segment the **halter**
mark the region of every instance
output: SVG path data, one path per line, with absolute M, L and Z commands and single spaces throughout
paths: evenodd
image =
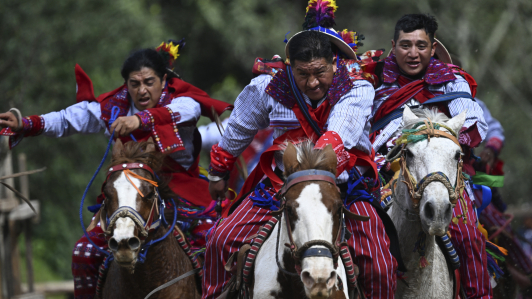
M 303 182 L 314 181 L 322 181 L 330 183 L 336 187 L 336 179 L 335 175 L 328 171 L 312 169 L 295 172 L 290 175 L 281 189 L 276 196 L 283 199 L 280 210 L 271 213 L 275 216 L 282 214 L 285 219 L 285 223 L 290 244 L 285 244 L 290 250 L 295 263 L 295 268 L 299 276 L 301 273 L 301 263 L 304 258 L 311 257 L 327 257 L 333 259 L 334 266 L 335 270 L 338 266 L 339 249 L 344 241 L 343 219 L 344 215 L 348 218 L 363 221 L 369 220 L 369 217 L 358 215 L 351 212 L 342 205 L 342 212 L 340 212 L 340 223 L 334 244 L 324 240 L 312 240 L 305 243 L 299 248 L 294 241 L 289 216 L 285 208 L 287 202 L 285 195 L 291 187 Z M 278 253 L 280 234 L 280 226 L 279 224 L 276 251 L 276 260 L 280 270 L 288 274 L 294 275 L 296 274 L 284 270 L 279 263 Z M 311 248 L 314 246 L 323 246 L 326 248 Z
M 109 177 L 112 174 L 119 171 L 123 171 L 127 179 L 135 188 L 140 195 L 144 196 L 137 186 L 133 182 L 130 178 L 129 175 L 148 182 L 156 188 L 152 199 L 153 203 L 147 220 L 145 222 L 141 215 L 132 207 L 126 206 L 120 207 L 113 213 L 109 219 L 105 219 L 105 213 L 100 213 L 100 219 L 101 227 L 105 234 L 107 239 L 111 237 L 113 233 L 109 228 L 113 227 L 116 222 L 119 218 L 126 217 L 130 218 L 135 223 L 139 230 L 140 239 L 143 240 L 147 238 L 149 233 L 153 231 L 159 227 L 164 209 L 164 205 L 162 200 L 156 200 L 160 197 L 158 195 L 157 183 L 131 172 L 131 169 L 143 169 L 149 172 L 155 178 L 155 172 L 147 165 L 140 163 L 123 163 L 125 164 L 115 165 L 108 170 L 106 182 Z M 102 204 L 102 209 L 105 209 L 105 200 Z M 155 220 L 156 216 L 159 218 Z
M 463 217 L 464 224 L 467 220 L 467 206 L 464 201 L 462 194 L 464 187 L 464 176 L 462 172 L 463 162 L 461 158 L 458 162 L 456 180 L 454 187 L 449 178 L 442 172 L 433 172 L 428 174 L 417 183 L 415 179 L 411 174 L 406 163 L 406 147 L 408 143 L 416 142 L 424 139 L 424 135 L 429 143 L 431 137 L 437 138 L 441 137 L 449 139 L 459 146 L 461 153 L 462 149 L 456 134 L 453 130 L 446 126 L 441 124 L 435 124 L 429 119 L 423 120 L 424 126 L 413 132 L 410 130 L 403 130 L 403 135 L 397 141 L 397 145 L 387 154 L 386 161 L 392 161 L 400 157 L 401 174 L 405 179 L 401 181 L 406 185 L 412 201 L 415 213 L 412 213 L 403 208 L 397 201 L 395 201 L 402 210 L 410 214 L 419 215 L 419 203 L 423 195 L 425 189 L 431 182 L 440 182 L 445 186 L 449 194 L 449 198 L 453 208 L 459 199 L 465 212 L 457 217 Z M 452 133 L 450 134 L 437 128 L 443 127 Z M 393 156 L 399 146 L 401 148 L 400 153 Z M 393 186 L 395 180 L 390 185 L 393 191 L 395 189 Z M 419 122 L 417 125 L 423 124 Z M 395 197 L 395 192 L 392 193 Z
M 145 222 L 143 218 L 133 207 L 125 206 L 119 208 L 113 213 L 109 219 L 106 219 L 105 206 L 105 200 L 102 204 L 100 214 L 100 221 L 101 227 L 104 232 L 106 239 L 110 239 L 113 234 L 111 229 L 119 218 L 123 217 L 127 217 L 131 219 L 139 230 L 139 239 L 143 241 L 147 238 L 149 234 L 159 228 L 161 221 L 167 223 L 164 214 L 165 205 L 158 191 L 158 183 L 131 172 L 131 169 L 143 169 L 147 171 L 154 177 L 156 177 L 155 172 L 148 165 L 141 163 L 124 163 L 112 167 L 108 170 L 106 182 L 111 174 L 119 171 L 123 171 L 127 179 L 135 188 L 141 196 L 144 196 L 137 186 L 133 182 L 129 177 L 129 175 L 148 182 L 156 188 L 152 199 L 153 203 L 147 220 Z M 175 226 L 177 215 L 177 208 L 172 198 L 174 213 L 173 223 L 170 229 L 166 232 L 164 236 L 156 240 L 152 240 L 143 246 L 138 255 L 141 264 L 145 260 L 149 247 L 155 244 L 166 238 L 173 230 Z

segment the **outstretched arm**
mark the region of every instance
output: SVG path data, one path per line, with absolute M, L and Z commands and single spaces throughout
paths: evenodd
M 235 102 L 235 106 L 224 134 L 219 144 L 213 145 L 211 152 L 211 163 L 209 169 L 209 180 L 210 178 L 209 190 L 213 199 L 224 198 L 227 190 L 227 184 L 225 180 L 233 168 L 236 159 L 252 141 L 258 130 L 266 128 L 269 124 L 269 115 L 271 108 L 269 97 L 264 90 L 271 80 L 271 76 L 267 75 L 261 75 L 254 79 L 242 92 L 237 98 Z

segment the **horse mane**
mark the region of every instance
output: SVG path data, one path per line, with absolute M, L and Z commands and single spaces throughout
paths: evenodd
M 164 160 L 166 155 L 157 151 L 151 151 L 147 152 L 147 148 L 150 143 L 146 141 L 139 142 L 129 141 L 124 144 L 121 156 L 119 157 L 113 157 L 111 161 L 111 167 L 117 165 L 128 163 L 142 163 L 150 166 L 156 175 L 155 181 L 158 183 L 159 192 L 162 198 L 176 198 L 176 194 L 172 191 L 168 185 L 170 180 L 165 178 L 160 172 Z
M 445 114 L 438 111 L 437 108 L 426 108 L 420 109 L 419 108 L 410 110 L 419 118 L 417 119 L 408 121 L 402 124 L 399 128 L 394 134 L 395 136 L 399 136 L 402 134 L 402 130 L 407 129 L 411 129 L 417 124 L 425 120 L 429 120 L 435 123 L 443 124 L 450 120 Z
M 299 164 L 296 168 L 285 165 L 285 169 L 284 174 L 286 178 L 291 174 L 298 171 L 312 169 L 324 170 L 329 171 L 335 174 L 336 169 L 332 170 L 327 160 L 325 155 L 325 151 L 318 149 L 314 149 L 314 143 L 310 140 L 306 140 L 296 145 L 295 145 L 297 152 L 297 159 Z M 284 155 L 284 149 L 283 152 Z

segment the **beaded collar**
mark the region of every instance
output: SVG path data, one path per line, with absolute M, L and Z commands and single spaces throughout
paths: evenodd
M 426 73 L 424 77 L 425 82 L 430 85 L 435 85 L 442 84 L 447 82 L 454 81 L 456 78 L 452 69 L 446 64 L 432 57 L 429 64 L 427 67 Z M 383 83 L 394 83 L 401 74 L 399 67 L 397 63 L 395 55 L 391 55 L 384 60 L 383 77 Z
M 291 89 L 290 82 L 285 70 L 279 69 L 264 91 L 281 104 L 290 109 L 296 104 L 296 99 Z M 344 64 L 341 61 L 336 73 L 334 74 L 333 81 L 327 93 L 327 99 L 332 106 L 338 102 L 340 98 L 353 88 L 353 84 L 349 77 L 347 69 Z

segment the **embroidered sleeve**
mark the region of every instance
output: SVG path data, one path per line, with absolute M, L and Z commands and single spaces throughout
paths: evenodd
M 448 104 L 450 114 L 453 117 L 459 114 L 463 111 L 467 111 L 466 120 L 460 133 L 462 135 L 468 135 L 466 136 L 460 136 L 460 141 L 467 141 L 465 144 L 471 147 L 476 147 L 486 136 L 488 126 L 484 118 L 484 114 L 480 106 L 474 101 L 468 98 L 457 98 Z M 446 93 L 453 92 L 458 92 L 458 91 L 471 93 L 469 85 L 463 77 L 456 75 L 457 79 L 446 84 Z
M 210 155 L 211 157 L 211 162 L 209 168 L 209 175 L 222 178 L 227 176 L 233 169 L 236 158 L 232 155 L 226 151 L 217 144 L 213 144 Z
M 11 149 L 20 143 L 20 142 L 24 137 L 33 136 L 37 136 L 42 134 L 45 124 L 43 117 L 38 115 L 34 115 L 32 116 L 22 117 L 22 127 L 20 131 L 14 132 L 9 128 L 5 128 L 0 131 L 0 135 L 9 136 L 9 145 Z
M 178 125 L 188 122 L 196 122 L 200 115 L 201 111 L 199 103 L 188 97 L 177 97 L 172 99 L 171 103 L 165 106 L 156 108 L 152 108 L 136 113 L 140 120 L 140 125 L 139 129 L 143 131 L 150 132 L 156 143 L 160 151 L 164 153 L 173 153 L 184 149 L 184 144 L 179 133 L 179 129 Z
M 179 131 L 177 125 L 180 119 L 179 113 L 175 113 L 167 106 L 164 107 L 147 109 L 136 114 L 141 120 L 140 130 L 150 131 L 160 151 L 164 153 L 172 153 L 180 150 L 184 150 L 184 144 L 179 134 Z

